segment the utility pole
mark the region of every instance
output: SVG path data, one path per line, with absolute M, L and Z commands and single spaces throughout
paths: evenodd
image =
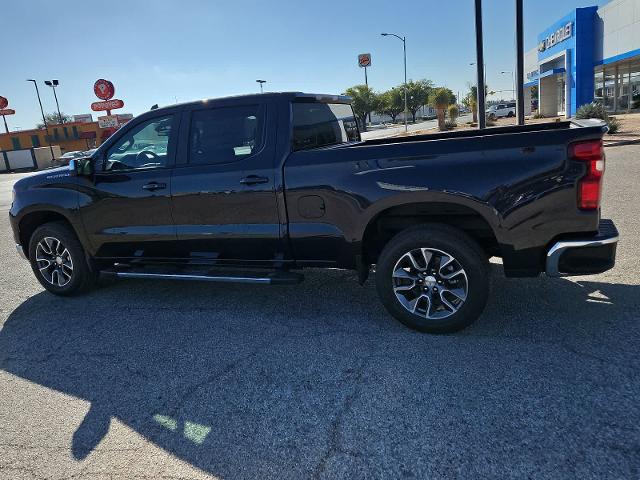
M 59 105 L 56 93 L 56 88 L 59 84 L 59 80 L 46 80 L 44 83 L 53 89 L 54 96 L 57 108 L 58 115 L 60 124 L 63 124 L 64 122 L 61 114 Z
M 405 134 L 408 130 L 407 123 L 408 112 L 407 91 L 407 73 L 406 50 L 406 36 L 400 36 L 396 34 L 390 33 L 381 33 L 382 36 L 393 36 L 397 38 L 403 42 L 404 71 L 404 116 Z
M 259 79 L 255 81 L 260 84 L 260 92 L 262 95 L 263 91 L 263 84 L 266 83 L 266 80 L 261 80 Z
M 524 68 L 523 13 L 523 0 L 515 0 L 515 16 L 516 26 L 515 30 L 516 34 L 516 67 L 515 76 L 516 80 L 515 84 L 516 92 L 516 107 L 517 125 L 524 125 L 524 115 L 525 111 L 524 104 Z
M 52 162 L 55 157 L 51 143 L 50 136 L 46 119 L 42 105 L 41 99 L 39 94 L 39 90 L 37 85 L 37 81 L 34 79 L 27 79 L 27 81 L 33 82 L 36 92 L 40 108 L 45 129 L 46 133 L 46 137 L 47 143 L 50 149 L 51 157 Z
M 516 96 L 516 88 L 514 72 L 512 71 L 501 71 L 500 74 L 511 74 L 512 78 L 512 84 L 513 88 L 512 92 L 514 97 L 513 97 L 515 100 Z
M 475 0 L 475 20 L 476 42 L 476 56 L 477 78 L 477 104 L 479 129 L 486 129 L 485 104 L 485 71 L 484 64 L 483 41 L 482 10 L 482 0 Z

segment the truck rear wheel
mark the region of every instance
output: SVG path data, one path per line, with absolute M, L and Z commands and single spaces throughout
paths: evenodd
M 477 243 L 462 231 L 446 225 L 436 224 L 425 224 L 402 231 L 386 245 L 379 258 L 376 268 L 376 284 L 379 297 L 389 313 L 408 327 L 422 332 L 435 333 L 450 333 L 468 326 L 478 318 L 485 307 L 489 292 L 488 270 L 486 256 Z
M 32 235 L 29 244 L 29 258 L 33 272 L 38 280 L 45 289 L 57 295 L 66 296 L 75 294 L 87 290 L 94 284 L 96 276 L 89 266 L 83 249 L 73 230 L 63 222 L 50 222 L 37 228 Z

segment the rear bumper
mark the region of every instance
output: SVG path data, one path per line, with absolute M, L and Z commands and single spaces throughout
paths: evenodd
M 547 276 L 554 277 L 581 275 L 598 274 L 613 268 L 615 261 L 616 250 L 619 234 L 612 220 L 605 219 L 600 221 L 598 234 L 592 236 L 558 241 L 547 252 L 545 269 Z

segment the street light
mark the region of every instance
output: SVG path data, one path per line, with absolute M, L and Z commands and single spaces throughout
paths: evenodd
M 39 90 L 37 85 L 37 81 L 34 79 L 28 79 L 25 81 L 33 82 L 36 92 L 43 120 L 46 133 L 46 138 L 51 154 L 52 162 L 55 156 L 51 145 L 49 132 L 48 127 L 41 100 L 39 93 Z
M 259 79 L 255 81 L 260 84 L 260 92 L 262 95 L 263 91 L 263 84 L 266 83 L 266 80 L 261 80 Z
M 53 89 L 54 96 L 56 103 L 59 119 L 60 124 L 64 123 L 60 110 L 58 101 L 55 88 L 59 85 L 59 81 L 57 80 L 45 80 L 45 84 Z
M 499 73 L 504 74 L 511 74 L 512 76 L 512 78 L 513 94 L 515 98 L 515 79 L 514 72 L 512 71 L 502 71 Z
M 390 33 L 381 33 L 382 36 L 393 36 L 397 38 L 403 42 L 404 66 L 404 114 L 405 134 L 408 130 L 407 123 L 408 110 L 407 97 L 407 78 L 406 55 L 406 37 L 402 37 L 396 34 Z
M 485 87 L 485 89 L 487 85 L 486 82 L 486 63 L 484 63 L 484 71 L 483 69 Z M 471 66 L 475 66 L 476 64 L 476 62 L 470 62 L 469 65 Z

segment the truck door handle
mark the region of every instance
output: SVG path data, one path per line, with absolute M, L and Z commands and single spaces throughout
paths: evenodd
M 146 190 L 152 191 L 164 189 L 168 186 L 167 185 L 166 183 L 151 182 L 149 183 L 144 185 L 142 188 Z
M 240 180 L 240 183 L 244 185 L 253 185 L 267 183 L 269 180 L 269 178 L 255 175 L 250 175 L 246 177 L 245 177 Z

